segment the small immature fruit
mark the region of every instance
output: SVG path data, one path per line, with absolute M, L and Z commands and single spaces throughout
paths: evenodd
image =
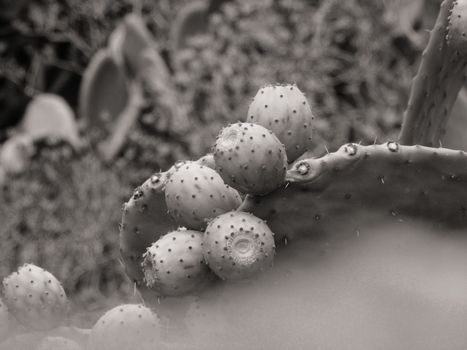
M 215 146 L 214 158 L 216 163 L 216 168 L 226 183 L 237 189 L 241 192 L 256 195 L 264 195 L 278 188 L 284 181 L 287 168 L 287 157 L 284 146 L 271 131 L 258 124 L 248 123 L 235 123 L 223 129 L 217 139 Z
M 143 270 L 147 285 L 159 294 L 165 296 L 185 295 L 193 293 L 201 289 L 213 280 L 214 276 L 206 264 L 203 255 L 202 247 L 203 243 L 202 233 L 197 231 L 182 229 L 178 229 L 163 236 L 149 247 L 144 255 Z
M 157 349 L 160 342 L 160 331 L 161 327 L 157 316 L 148 308 L 142 305 L 136 304 L 128 304 L 118 306 L 106 312 L 96 323 L 92 329 L 89 337 L 87 349 L 90 350 L 135 350 L 133 349 L 144 350 Z
M 68 308 L 67 298 L 64 290 L 59 281 L 49 272 L 32 264 L 24 264 L 18 271 L 11 274 L 3 280 L 3 284 L 5 301 L 11 314 L 23 325 L 34 330 L 49 330 L 59 326 L 67 314 Z
M 295 84 L 288 84 L 284 85 L 270 85 L 262 87 L 258 92 L 250 105 L 247 116 L 247 122 L 257 123 L 273 131 L 276 136 L 285 146 L 287 153 L 288 161 L 292 162 L 307 150 L 311 145 L 312 128 L 314 117 L 307 99 Z
M 73 340 L 62 337 L 48 336 L 41 340 L 36 350 L 84 350 L 83 347 Z
M 239 211 L 233 211 L 219 216 L 210 222 L 204 234 L 204 247 L 203 245 L 204 256 L 210 268 L 221 278 L 227 280 L 239 280 L 248 278 L 254 275 L 260 271 L 271 266 L 275 252 L 274 235 L 264 221 L 251 214 Z
M 167 182 L 165 191 L 166 203 L 170 214 L 179 224 L 191 229 L 203 230 L 206 226 L 206 220 L 217 216 L 228 211 L 238 208 L 241 203 L 241 198 L 237 191 L 224 183 L 220 175 L 214 170 L 206 166 L 201 165 L 195 162 L 186 162 L 177 166 Z

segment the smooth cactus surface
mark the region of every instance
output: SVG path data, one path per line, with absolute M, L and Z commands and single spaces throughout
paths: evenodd
M 250 123 L 237 123 L 225 127 L 220 133 L 216 141 L 214 148 L 214 158 L 216 165 L 216 169 L 222 177 L 226 183 L 243 193 L 248 193 L 261 195 L 270 192 L 283 184 L 285 174 L 287 167 L 287 157 L 284 145 L 278 139 L 271 131 L 258 124 Z
M 49 330 L 59 326 L 66 316 L 68 311 L 68 301 L 64 290 L 59 281 L 49 272 L 32 264 L 25 264 L 16 271 L 3 280 L 3 286 L 4 300 L 11 314 L 23 325 L 33 330 Z
M 204 261 L 203 252 L 203 236 L 202 232 L 191 230 L 179 229 L 165 235 L 152 244 L 144 255 L 143 270 L 147 286 L 153 290 L 159 295 L 164 296 L 171 296 L 184 295 L 198 292 L 206 286 L 212 281 L 214 276 Z
M 110 51 L 106 49 L 101 49 L 94 55 L 84 73 L 80 87 L 79 100 L 79 116 L 84 119 L 91 129 L 96 130 L 102 136 L 108 133 L 107 126 L 109 122 L 119 116 L 126 106 L 128 99 L 128 93 L 124 73 L 117 62 L 114 59 Z
M 4 341 L 8 335 L 9 329 L 9 322 L 10 324 L 9 313 L 6 305 L 0 298 L 0 343 Z
M 166 197 L 166 203 L 170 214 L 175 220 L 179 224 L 191 229 L 205 229 L 208 220 L 228 211 L 233 210 L 239 207 L 241 203 L 241 198 L 237 191 L 224 183 L 220 175 L 214 170 L 206 166 L 200 165 L 196 162 L 187 162 L 179 165 L 171 175 L 167 182 L 165 193 Z
M 148 308 L 139 304 L 125 304 L 116 307 L 108 311 L 102 316 L 101 316 L 92 329 L 88 341 L 87 350 L 128 350 L 139 349 L 144 350 L 157 349 L 160 341 L 160 324 L 156 315 Z
M 464 86 L 460 91 L 457 99 L 453 107 L 449 121 L 447 124 L 445 134 L 443 135 L 442 142 L 443 147 L 467 151 L 467 139 L 466 135 L 467 125 L 467 90 Z
M 121 48 L 123 56 L 129 75 L 134 77 L 138 75 L 142 68 L 141 55 L 142 52 L 149 48 L 157 49 L 157 46 L 152 35 L 147 28 L 142 17 L 133 13 L 125 16 L 123 23 L 125 29 L 122 41 Z
M 197 35 L 202 34 L 207 31 L 208 21 L 208 10 L 209 4 L 205 1 L 194 1 L 189 3 L 188 3 L 178 12 L 173 24 L 171 27 L 170 36 L 171 50 L 172 58 L 177 62 L 177 53 L 185 47 L 190 38 Z
M 270 267 L 272 264 L 275 252 L 274 235 L 264 221 L 248 213 L 236 211 L 232 211 L 221 215 L 211 221 L 204 234 L 204 244 L 203 249 L 205 258 L 210 268 L 220 277 L 225 280 L 240 280 L 249 278 Z
M 37 350 L 85 350 L 82 346 L 73 340 L 62 337 L 48 336 L 41 340 L 36 349 Z
M 27 134 L 35 141 L 49 138 L 68 142 L 73 148 L 78 149 L 81 147 L 82 143 L 80 139 L 78 126 L 73 111 L 67 102 L 60 96 L 53 94 L 44 93 L 37 96 L 29 103 L 18 129 L 23 133 Z
M 423 54 L 420 66 L 417 74 L 413 81 L 407 109 L 404 115 L 404 119 L 399 141 L 403 144 L 417 144 L 429 146 L 438 146 L 444 132 L 453 105 L 460 89 L 465 79 L 465 68 L 467 61 L 465 54 L 466 50 L 465 28 L 467 27 L 467 8 L 465 0 L 443 0 L 436 24 L 432 31 L 428 45 Z
M 420 217 L 438 225 L 467 227 L 467 152 L 419 146 L 403 146 L 393 142 L 379 145 L 363 146 L 355 144 L 344 145 L 338 151 L 319 158 L 302 159 L 294 163 L 287 173 L 288 186 L 263 197 L 247 197 L 241 209 L 249 211 L 268 222 L 268 226 L 276 233 L 276 238 L 280 240 L 305 235 L 319 234 L 342 224 L 341 229 L 358 231 L 362 218 L 372 220 L 376 214 L 380 219 L 398 222 Z
M 307 99 L 297 86 L 292 84 L 287 84 L 283 85 L 268 85 L 260 88 L 249 107 L 246 120 L 248 122 L 259 124 L 273 131 L 279 140 L 285 145 L 288 161 L 292 162 L 305 152 L 311 145 L 311 141 L 312 129 L 314 117 Z

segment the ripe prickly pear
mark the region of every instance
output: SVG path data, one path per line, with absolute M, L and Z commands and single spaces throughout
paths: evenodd
M 220 175 L 214 170 L 208 167 L 200 165 L 195 162 L 185 162 L 176 168 L 167 182 L 165 191 L 167 207 L 171 216 L 177 221 L 177 223 L 191 229 L 203 230 L 206 226 L 206 221 L 223 213 L 238 208 L 241 203 L 241 198 L 237 191 L 224 183 Z
M 203 248 L 204 256 L 210 268 L 221 278 L 227 280 L 238 280 L 250 277 L 272 265 L 275 250 L 274 235 L 264 221 L 248 213 L 237 211 L 233 211 L 219 216 L 210 222 L 204 234 L 204 244 Z
M 16 271 L 4 279 L 3 283 L 5 302 L 10 312 L 20 323 L 29 328 L 36 330 L 49 330 L 59 326 L 67 314 L 68 308 L 68 301 L 64 290 L 59 281 L 49 272 L 32 264 L 25 264 Z
M 206 264 L 204 260 L 202 247 L 203 243 L 202 233 L 197 231 L 182 229 L 178 229 L 163 236 L 149 247 L 144 255 L 144 260 L 142 265 L 147 285 L 160 295 L 167 296 L 183 295 L 190 294 L 199 290 L 212 281 L 214 276 Z
M 173 229 L 174 225 L 167 213 L 164 197 L 164 190 L 168 173 L 156 173 L 135 190 L 128 202 L 124 204 L 122 220 L 120 227 L 120 250 L 125 266 L 126 272 L 130 279 L 138 285 L 142 285 L 143 275 L 141 268 L 142 256 L 148 247 L 169 229 Z
M 92 329 L 89 336 L 87 350 L 132 350 L 137 348 L 140 350 L 148 350 L 157 348 L 160 341 L 160 324 L 156 315 L 148 308 L 142 305 L 130 304 L 118 306 L 108 311 L 102 316 L 101 316 Z
M 289 163 L 293 161 L 306 151 L 311 145 L 312 126 L 314 118 L 310 107 L 304 95 L 295 84 L 288 84 L 284 85 L 268 85 L 261 88 L 256 95 L 250 105 L 247 116 L 247 121 L 259 124 L 273 131 L 276 136 L 285 146 Z
M 277 138 L 272 132 L 260 125 L 251 123 L 237 123 L 228 126 L 222 130 L 216 141 L 214 156 L 217 170 L 225 182 L 241 192 L 258 195 L 262 195 L 270 192 L 274 190 L 284 183 L 285 175 L 287 168 L 287 157 L 284 145 Z
M 36 349 L 37 350 L 84 350 L 83 347 L 74 341 L 63 337 L 48 336 L 41 340 Z

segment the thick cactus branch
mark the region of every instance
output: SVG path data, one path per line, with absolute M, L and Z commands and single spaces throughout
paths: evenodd
M 408 106 L 404 116 L 404 120 L 399 141 L 403 144 L 417 144 L 431 146 L 438 146 L 444 131 L 452 107 L 459 91 L 465 79 L 465 68 L 467 61 L 465 54 L 467 45 L 467 38 L 464 30 L 467 26 L 467 8 L 464 0 L 444 0 L 435 26 L 431 33 L 429 43 L 423 54 L 419 70 L 414 80 L 410 94 Z
M 278 237 L 290 237 L 315 234 L 328 230 L 340 223 L 350 230 L 357 230 L 362 224 L 363 217 L 367 220 L 373 219 L 372 212 L 392 220 L 407 220 L 414 217 L 432 221 L 440 225 L 467 227 L 467 152 L 417 146 L 403 146 L 393 142 L 381 145 L 364 146 L 349 144 L 341 147 L 338 151 L 316 159 L 302 159 L 292 165 L 287 174 L 288 185 L 272 193 L 262 197 L 248 197 L 241 208 L 266 220 Z

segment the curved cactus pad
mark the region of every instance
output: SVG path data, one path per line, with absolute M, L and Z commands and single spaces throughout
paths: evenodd
M 35 141 L 50 138 L 66 141 L 76 149 L 79 149 L 81 145 L 79 134 L 78 126 L 75 120 L 75 116 L 71 108 L 65 100 L 60 96 L 53 94 L 44 93 L 36 96 L 28 105 L 19 127 L 22 132 L 29 135 Z
M 130 14 L 125 17 L 124 22 L 124 29 L 125 27 L 124 35 L 121 46 L 123 57 L 127 66 L 130 75 L 137 76 L 144 67 L 144 63 L 141 60 L 141 55 L 145 50 L 150 49 L 157 50 L 157 45 L 152 35 L 147 28 L 142 17 L 135 14 Z
M 105 135 L 108 131 L 109 122 L 119 116 L 126 106 L 128 98 L 128 92 L 123 72 L 108 50 L 100 49 L 94 56 L 90 62 L 83 76 L 80 89 L 79 100 L 79 114 L 81 118 L 85 118 L 87 124 Z
M 280 189 L 268 195 L 260 197 L 247 197 L 241 208 L 265 220 L 278 239 L 306 235 L 322 233 L 337 227 L 357 231 L 363 220 L 374 220 L 376 213 L 378 221 L 382 218 L 401 222 L 415 218 L 431 221 L 439 225 L 467 227 L 467 153 L 443 148 L 432 148 L 420 146 L 402 146 L 392 141 L 382 145 L 362 146 L 354 144 L 343 145 L 338 151 L 320 158 L 302 159 L 295 162 L 287 172 L 287 184 Z
M 208 23 L 208 8 L 211 5 L 204 1 L 194 1 L 188 3 L 178 12 L 174 22 L 172 25 L 170 35 L 171 49 L 171 53 L 174 57 L 179 50 L 183 49 L 187 44 L 188 40 L 194 36 L 205 33 L 207 31 Z

